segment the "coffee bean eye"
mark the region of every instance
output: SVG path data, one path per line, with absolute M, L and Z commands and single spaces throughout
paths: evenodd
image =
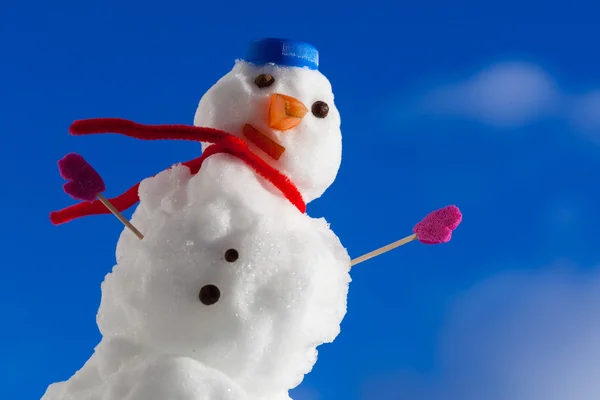
M 199 298 L 202 303 L 207 306 L 212 305 L 218 302 L 220 298 L 221 293 L 218 287 L 214 285 L 210 284 L 202 287 L 199 293 Z
M 274 77 L 268 74 L 261 74 L 259 75 L 258 75 L 254 81 L 254 82 L 258 88 L 265 88 L 270 86 L 274 84 L 275 80 Z
M 326 118 L 329 112 L 329 107 L 326 102 L 320 101 L 316 101 L 312 106 L 311 110 L 314 116 L 318 118 Z
M 226 261 L 232 263 L 238 260 L 239 256 L 239 252 L 235 249 L 231 248 L 232 249 L 229 249 L 225 252 L 224 257 Z

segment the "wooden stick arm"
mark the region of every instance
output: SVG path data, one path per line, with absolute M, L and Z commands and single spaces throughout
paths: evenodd
M 416 233 L 394 242 L 375 250 L 361 256 L 352 260 L 350 264 L 350 267 L 380 255 L 403 245 L 417 239 Z
M 115 216 L 132 232 L 137 236 L 140 240 L 144 238 L 143 234 L 132 224 L 112 205 L 109 200 L 100 193 L 98 192 L 97 197 L 113 214 Z

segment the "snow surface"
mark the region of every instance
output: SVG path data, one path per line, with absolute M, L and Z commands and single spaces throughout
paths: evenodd
M 289 400 L 288 391 L 298 385 L 316 362 L 318 345 L 332 341 L 340 332 L 340 324 L 346 312 L 350 257 L 324 219 L 313 219 L 301 213 L 266 182 L 240 161 L 228 155 L 219 154 L 208 157 L 197 176 L 191 176 L 187 167 L 177 166 L 141 183 L 140 202 L 131 221 L 146 236 L 142 241 L 125 229 L 117 245 L 117 264 L 102 284 L 102 298 L 97 320 L 103 339 L 86 365 L 68 381 L 51 385 L 42 400 Z M 201 288 L 210 283 L 220 289 L 219 302 L 206 306 L 198 299 Z M 223 254 L 229 249 L 236 249 L 240 258 L 229 263 Z
M 242 61 L 237 61 L 232 71 L 219 80 L 202 98 L 197 109 L 194 122 L 195 126 L 207 126 L 224 130 L 240 137 L 244 124 L 249 123 L 274 139 L 287 149 L 278 161 L 265 156 L 264 160 L 288 176 L 297 185 L 306 203 L 320 197 L 335 180 L 341 161 L 342 142 L 340 114 L 335 105 L 330 82 L 321 72 L 304 68 L 292 68 L 273 65 L 258 66 Z M 309 111 L 299 126 L 288 131 L 282 132 L 269 128 L 267 119 L 269 98 L 274 92 L 294 97 L 302 102 Z M 329 113 L 326 118 L 317 118 L 311 112 L 312 103 L 323 100 L 329 107 Z M 259 74 L 269 74 L 274 77 L 276 83 L 266 88 L 258 88 L 253 82 Z M 252 144 L 249 145 L 256 154 L 264 154 Z

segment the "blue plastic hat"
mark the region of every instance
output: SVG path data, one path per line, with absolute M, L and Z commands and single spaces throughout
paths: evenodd
M 319 58 L 318 50 L 313 46 L 309 44 L 301 42 L 284 39 L 267 38 L 251 42 L 247 50 L 245 61 L 258 65 L 273 64 L 281 66 L 294 67 L 306 67 L 313 70 L 318 70 Z

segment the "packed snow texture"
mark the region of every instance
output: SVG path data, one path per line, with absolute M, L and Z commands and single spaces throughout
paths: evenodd
M 118 340 L 104 341 L 96 348 L 96 352 L 83 368 L 66 383 L 50 385 L 43 399 L 80 400 L 192 400 L 208 399 L 229 400 L 245 400 L 249 399 L 242 389 L 226 376 L 187 357 L 153 355 L 138 348 L 128 341 Z M 122 349 L 125 354 L 119 354 Z
M 242 128 L 248 122 L 287 149 L 278 161 L 264 156 L 264 160 L 288 176 L 301 192 L 306 203 L 320 197 L 335 179 L 341 163 L 342 139 L 340 128 L 340 115 L 334 103 L 334 97 L 330 82 L 321 72 L 304 68 L 292 68 L 273 65 L 258 66 L 242 61 L 237 61 L 233 69 L 216 83 L 202 98 L 197 109 L 193 125 L 211 127 L 227 131 L 242 138 Z M 271 129 L 268 124 L 269 96 L 274 93 L 279 93 L 299 99 L 309 111 L 299 126 L 284 132 Z M 317 101 L 323 101 L 329 106 L 329 112 L 326 118 L 318 118 L 311 113 L 312 105 Z M 262 74 L 269 74 L 276 80 L 270 87 L 258 88 L 254 82 L 255 78 Z M 250 143 L 250 147 L 256 154 L 265 155 L 257 147 Z
M 282 196 L 273 195 L 275 189 L 240 161 L 228 155 L 218 154 L 208 158 L 197 175 L 191 176 L 188 167 L 177 166 L 143 182 L 140 187 L 140 203 L 131 221 L 145 236 L 142 241 L 125 229 L 117 246 L 117 264 L 102 284 L 102 298 L 97 320 L 103 339 L 86 365 L 68 381 L 50 386 L 43 400 L 244 400 L 288 400 L 288 390 L 297 386 L 316 361 L 318 345 L 332 341 L 338 334 L 346 309 L 350 257 L 324 219 L 313 219 L 301 213 Z M 205 306 L 198 295 L 205 285 L 216 285 L 220 295 L 214 304 Z

